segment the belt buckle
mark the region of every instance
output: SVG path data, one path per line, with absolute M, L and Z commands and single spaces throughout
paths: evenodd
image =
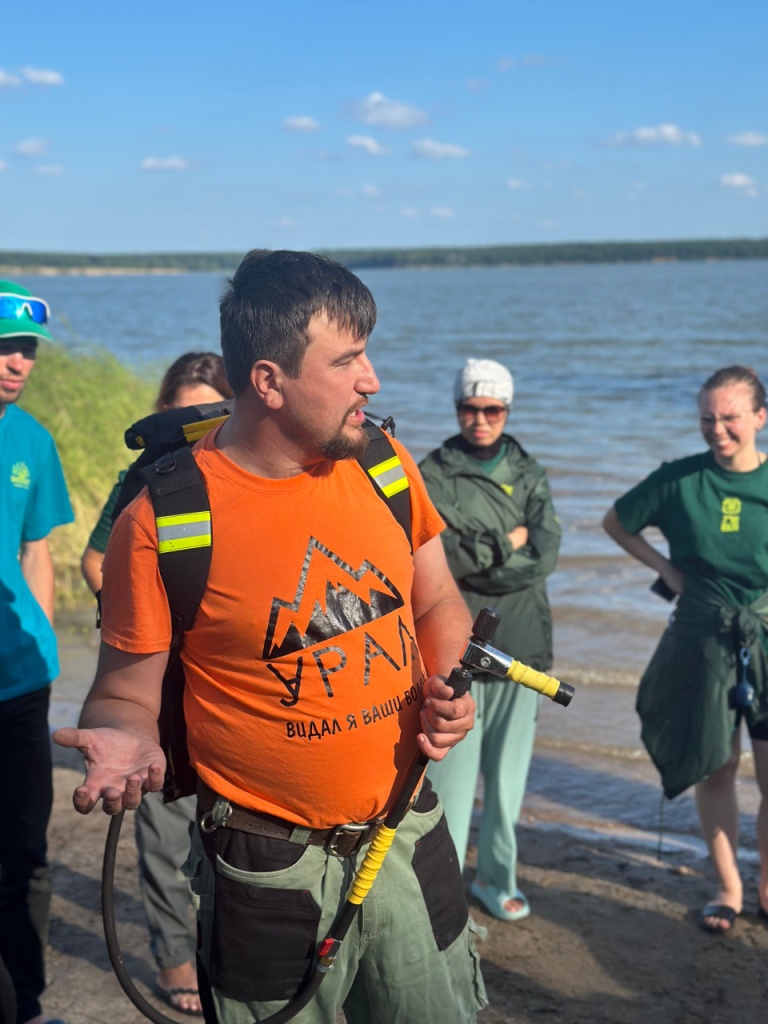
M 357 850 L 365 837 L 379 821 L 359 823 L 354 822 L 336 826 L 331 835 L 326 845 L 326 851 L 340 857 L 348 856 Z

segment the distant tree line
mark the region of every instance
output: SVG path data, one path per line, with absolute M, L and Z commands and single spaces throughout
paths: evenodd
M 606 263 L 724 259 L 768 259 L 768 239 L 735 238 L 668 241 L 569 243 L 466 247 L 427 247 L 407 249 L 362 249 L 318 250 L 351 268 L 363 269 L 382 268 L 464 267 L 576 263 Z M 119 271 L 234 272 L 244 252 L 97 254 L 75 253 L 39 253 L 19 251 L 0 251 L 0 267 L 31 272 L 44 268 L 61 271 Z

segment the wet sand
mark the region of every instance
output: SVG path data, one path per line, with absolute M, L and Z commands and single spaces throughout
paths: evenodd
M 757 854 L 753 827 L 758 800 L 747 756 L 741 780 L 745 909 L 730 937 L 711 937 L 696 927 L 696 914 L 711 894 L 711 878 L 697 830 L 695 807 L 689 794 L 664 805 L 664 836 L 659 860 L 660 790 L 656 774 L 639 743 L 632 682 L 643 662 L 641 636 L 637 655 L 603 667 L 591 652 L 589 633 L 571 623 L 575 641 L 556 665 L 557 673 L 578 688 L 568 709 L 544 702 L 519 834 L 520 882 L 532 905 L 532 917 L 521 923 L 496 922 L 469 896 L 471 912 L 489 931 L 480 951 L 491 1004 L 479 1018 L 486 1024 L 531 1024 L 548 1018 L 579 1024 L 645 1024 L 649 1022 L 728 1024 L 762 1019 L 768 995 L 765 966 L 768 949 L 768 927 L 756 917 Z M 50 984 L 45 1008 L 73 1024 L 138 1024 L 143 1018 L 122 993 L 109 966 L 101 928 L 99 876 L 108 820 L 100 813 L 81 819 L 71 808 L 71 791 L 81 776 L 78 756 L 56 748 L 56 801 L 49 835 L 55 889 L 49 953 Z M 116 876 L 117 915 L 125 962 L 144 995 L 153 981 L 154 967 L 148 953 L 135 872 L 135 855 L 129 822 L 121 839 Z M 60 623 L 62 675 L 56 686 L 51 725 L 72 724 L 95 668 L 95 633 Z M 474 875 L 472 848 L 465 873 L 468 885 Z

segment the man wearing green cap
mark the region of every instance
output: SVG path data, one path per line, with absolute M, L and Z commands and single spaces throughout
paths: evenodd
M 52 528 L 74 520 L 61 466 L 52 436 L 31 416 L 15 406 L 35 365 L 39 337 L 49 340 L 47 304 L 16 283 L 0 280 L 0 638 L 0 805 L 3 821 L 0 831 L 0 962 L 0 979 L 11 977 L 18 1024 L 57 1024 L 42 1012 L 39 998 L 45 986 L 45 955 L 51 890 L 47 864 L 46 831 L 52 803 L 52 768 L 48 721 L 50 685 L 59 670 L 53 627 L 54 573 L 47 538 Z

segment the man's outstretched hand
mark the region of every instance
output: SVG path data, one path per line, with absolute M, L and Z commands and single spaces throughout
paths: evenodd
M 75 810 L 86 815 L 102 800 L 104 813 L 114 815 L 125 809 L 135 809 L 140 803 L 143 793 L 161 790 L 165 771 L 165 757 L 160 747 L 154 739 L 110 728 L 80 729 L 68 727 L 55 730 L 53 740 L 62 747 L 79 749 L 85 761 L 86 775 L 83 784 L 75 789 L 73 799 Z

